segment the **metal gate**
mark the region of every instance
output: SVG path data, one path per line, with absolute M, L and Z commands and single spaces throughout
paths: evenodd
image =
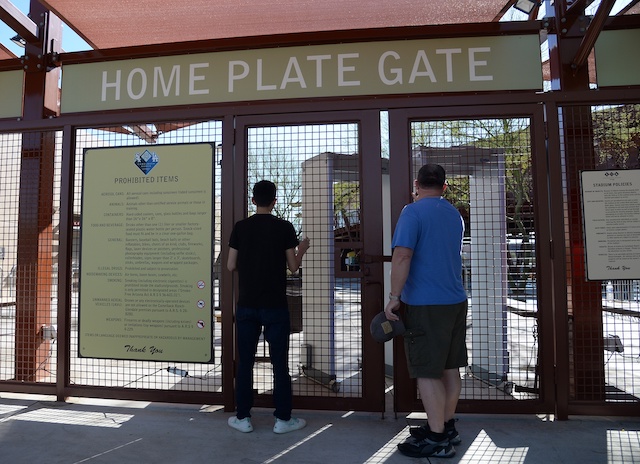
M 448 186 L 445 196 L 460 212 L 465 222 L 465 234 L 463 250 L 463 278 L 469 301 L 467 340 L 470 366 L 462 371 L 463 387 L 458 410 L 466 412 L 511 412 L 552 411 L 554 402 L 552 305 L 550 299 L 551 277 L 548 247 L 550 230 L 548 216 L 538 212 L 548 204 L 546 154 L 542 111 L 539 105 L 480 107 L 390 110 L 390 161 L 392 220 L 394 225 L 403 205 L 410 201 L 410 184 L 424 163 L 440 163 L 447 172 Z M 401 411 L 422 410 L 415 384 L 408 379 L 402 344 L 396 340 L 394 362 L 396 408 Z
M 311 238 L 311 247 L 305 256 L 300 273 L 289 276 L 287 293 L 292 320 L 290 363 L 294 388 L 294 407 L 300 408 L 384 411 L 384 392 L 383 349 L 368 336 L 368 321 L 379 311 L 382 292 L 382 264 L 367 257 L 381 255 L 382 246 L 381 183 L 383 164 L 380 157 L 380 123 L 378 111 L 243 117 L 237 119 L 232 201 L 224 204 L 233 220 L 225 222 L 223 235 L 226 240 L 234 222 L 247 216 L 251 210 L 247 192 L 256 181 L 267 178 L 278 186 L 275 214 L 292 222 L 298 234 Z M 272 386 L 271 369 L 263 342 L 259 343 L 254 377 L 258 394 L 257 405 L 269 405 Z M 227 279 L 228 285 L 223 288 L 223 302 L 233 301 L 231 279 Z
M 296 408 L 384 411 L 386 390 L 392 390 L 395 411 L 421 410 L 417 392 L 406 371 L 402 344 L 379 346 L 368 337 L 368 323 L 386 301 L 391 231 L 403 206 L 410 201 L 410 184 L 422 162 L 435 161 L 445 165 L 450 182 L 449 197 L 465 218 L 468 232 L 464 248 L 464 279 L 471 303 L 468 345 L 472 365 L 462 372 L 464 389 L 459 406 L 460 412 L 555 412 L 563 419 L 569 414 L 637 413 L 638 280 L 586 281 L 579 183 L 580 170 L 637 169 L 637 103 L 616 103 L 620 99 L 557 104 L 550 96 L 541 103 L 508 104 L 504 96 L 495 105 L 483 97 L 470 106 L 442 106 L 463 100 L 418 98 L 408 101 L 377 101 L 366 110 L 353 110 L 368 105 L 331 103 L 315 107 L 325 112 L 306 112 L 302 105 L 265 107 L 249 116 L 236 116 L 237 108 L 219 110 L 216 118 L 208 108 L 172 112 L 172 120 L 159 121 L 157 113 L 142 113 L 125 123 L 122 115 L 96 116 L 59 127 L 49 122 L 31 124 L 26 131 L 0 134 L 4 204 L 2 211 L 2 338 L 0 342 L 0 388 L 9 391 L 75 396 L 221 404 L 228 410 L 233 409 L 233 281 L 222 265 L 232 224 L 249 213 L 247 190 L 261 176 L 279 184 L 279 213 L 291 219 L 314 244 L 303 264 L 302 275 L 290 276 L 289 296 L 295 324 L 291 340 Z M 78 358 L 77 255 L 80 220 L 83 148 L 215 142 L 214 261 L 214 357 L 209 364 Z M 270 405 L 269 364 L 261 351 L 258 405 Z M 39 197 L 37 186 L 48 193 Z
M 548 105 L 549 124 L 562 128 L 557 134 L 549 132 L 549 145 L 552 152 L 558 149 L 558 156 L 552 158 L 551 173 L 563 181 L 552 180 L 550 184 L 554 197 L 563 198 L 564 210 L 554 212 L 554 229 L 561 223 L 564 233 L 563 279 L 557 287 L 555 306 L 565 317 L 557 319 L 556 334 L 558 352 L 564 355 L 558 358 L 557 381 L 557 403 L 563 414 L 639 415 L 640 377 L 638 367 L 640 356 L 639 322 L 640 306 L 638 271 L 629 263 L 638 258 L 638 206 L 637 183 L 615 180 L 620 176 L 637 177 L 640 164 L 638 153 L 640 136 L 640 106 L 637 101 L 601 96 L 602 100 L 569 104 Z M 600 280 L 587 265 L 587 228 L 585 224 L 582 188 L 590 188 L 582 185 L 581 178 L 586 174 L 604 178 L 601 194 L 606 196 L 606 220 L 601 231 L 606 231 L 605 262 L 614 276 Z

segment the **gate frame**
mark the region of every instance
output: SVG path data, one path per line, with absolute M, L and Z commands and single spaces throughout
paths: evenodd
M 343 111 L 312 112 L 238 116 L 235 121 L 235 139 L 232 200 L 233 221 L 222 224 L 222 241 L 227 244 L 234 222 L 245 218 L 248 198 L 247 186 L 247 129 L 251 127 L 272 126 L 296 126 L 310 124 L 325 124 L 356 123 L 358 127 L 361 198 L 361 223 L 363 250 L 361 304 L 362 350 L 362 393 L 361 397 L 319 396 L 293 395 L 294 408 L 307 409 L 377 411 L 385 412 L 384 388 L 369 388 L 374 385 L 384 386 L 384 354 L 382 346 L 366 335 L 367 323 L 380 309 L 378 302 L 382 296 L 383 276 L 382 262 L 365 258 L 382 255 L 382 237 L 383 223 L 379 207 L 382 202 L 380 132 L 379 110 L 348 110 Z M 222 301 L 227 308 L 235 307 L 235 300 L 225 285 Z M 270 395 L 259 395 L 255 402 L 256 406 L 270 407 Z M 375 232 L 367 234 L 364 229 Z M 227 280 L 232 280 L 229 272 Z
M 0 390 L 24 393 L 53 394 L 61 400 L 71 396 L 205 403 L 220 399 L 218 394 L 191 392 L 143 391 L 97 387 L 77 387 L 69 384 L 68 340 L 70 305 L 70 265 L 72 213 L 71 205 L 73 173 L 71 168 L 75 151 L 74 132 L 76 128 L 124 124 L 137 121 L 151 122 L 206 119 L 223 121 L 223 152 L 233 154 L 233 120 L 236 116 L 293 113 L 303 113 L 310 107 L 307 99 L 282 102 L 220 105 L 216 104 L 193 107 L 177 107 L 63 115 L 56 118 L 31 114 L 23 119 L 0 120 L 0 132 L 62 131 L 63 152 L 61 196 L 61 222 L 58 297 L 58 321 L 65 324 L 59 332 L 58 364 L 55 384 L 49 384 L 8 381 L 0 382 Z M 379 98 L 361 97 L 313 100 L 314 112 L 411 108 L 484 107 L 513 104 L 541 104 L 544 108 L 548 138 L 549 198 L 562 198 L 562 180 L 560 149 L 560 129 L 557 112 L 561 105 L 587 105 L 599 103 L 628 103 L 640 100 L 640 86 L 591 90 L 564 90 L 543 93 L 529 92 L 494 92 L 472 95 L 459 94 L 413 95 L 400 95 Z M 571 402 L 568 395 L 568 339 L 562 335 L 567 333 L 566 304 L 566 267 L 562 204 L 551 203 L 551 242 L 545 246 L 551 256 L 560 257 L 553 260 L 552 297 L 556 335 L 552 341 L 555 351 L 554 366 L 556 413 L 560 419 L 568 414 L 640 414 L 640 407 L 629 403 Z M 200 44 L 196 50 L 191 45 L 177 44 L 160 47 L 153 46 L 128 49 L 62 54 L 61 59 L 67 64 L 114 59 L 248 48 L 257 44 L 257 40 L 242 39 L 237 41 L 213 41 Z M 425 29 L 401 28 L 384 31 L 353 31 L 343 34 L 308 34 L 271 38 L 258 46 L 303 44 L 341 40 L 356 41 L 419 37 L 441 37 L 448 34 L 461 35 L 459 27 L 446 27 Z M 531 32 L 540 28 L 538 21 L 519 24 L 495 24 L 470 27 L 462 35 L 489 35 Z M 626 18 L 615 22 L 630 28 L 638 26 L 638 19 Z M 1 70 L 21 68 L 19 60 L 8 60 Z M 229 389 L 233 380 L 223 376 L 224 390 Z M 43 108 L 31 102 L 25 108 Z M 223 208 L 223 222 L 233 216 L 226 215 Z M 29 73 L 32 81 L 39 75 Z M 229 318 L 223 313 L 223 322 Z M 228 366 L 230 360 L 222 358 Z
M 540 370 L 540 394 L 537 400 L 478 400 L 460 399 L 458 406 L 458 412 L 538 413 L 554 411 L 553 334 L 553 314 L 547 314 L 539 308 L 553 307 L 548 289 L 552 288 L 551 272 L 540 272 L 552 268 L 550 245 L 551 241 L 549 216 L 544 213 L 550 203 L 548 197 L 544 114 L 540 104 L 503 105 L 465 107 L 421 108 L 390 110 L 389 116 L 391 152 L 411 152 L 410 123 L 414 120 L 449 120 L 489 118 L 529 117 L 531 122 L 531 153 L 534 178 L 534 211 L 536 230 L 536 256 L 538 291 L 538 322 L 540 338 L 538 359 Z M 394 374 L 396 393 L 394 400 L 396 409 L 402 411 L 423 410 L 422 403 L 418 400 L 416 382 L 410 379 L 406 365 L 404 346 L 401 340 L 394 340 Z M 400 186 L 412 183 L 411 160 L 407 158 L 392 157 L 390 161 L 392 224 L 396 224 L 402 208 L 411 201 L 410 195 Z
M 552 204 L 550 210 L 554 240 L 552 252 L 557 256 L 554 271 L 559 277 L 554 278 L 555 335 L 554 339 L 556 352 L 556 414 L 562 419 L 572 415 L 595 415 L 640 416 L 640 402 L 616 402 L 603 400 L 577 400 L 571 398 L 570 389 L 575 373 L 571 371 L 571 356 L 569 332 L 568 283 L 567 270 L 569 257 L 573 252 L 567 237 L 568 231 L 565 225 L 565 208 L 563 184 L 570 173 L 562 173 L 564 166 L 562 137 L 566 135 L 559 119 L 559 111 L 563 108 L 590 107 L 604 105 L 640 104 L 640 89 L 630 87 L 623 89 L 603 89 L 596 91 L 563 93 L 563 98 L 552 99 L 545 103 L 546 115 L 549 126 L 557 129 L 548 131 L 549 163 L 549 186 L 551 198 L 562 198 L 564 201 Z M 584 253 L 584 235 L 581 243 Z M 604 382 L 604 364 L 601 368 Z M 564 157 L 570 157 L 572 153 L 566 153 Z

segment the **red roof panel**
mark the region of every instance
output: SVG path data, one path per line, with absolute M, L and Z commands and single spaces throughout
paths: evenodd
M 80 3 L 76 0 L 42 0 L 42 2 L 96 49 L 201 40 L 294 33 L 390 27 L 492 22 L 508 0 L 325 0 L 321 2 L 314 0 L 194 0 L 185 1 L 163 0 L 84 0 Z

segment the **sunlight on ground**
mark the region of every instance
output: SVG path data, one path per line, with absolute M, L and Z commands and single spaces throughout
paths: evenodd
M 364 464 L 382 464 L 394 454 L 397 450 L 397 444 L 404 440 L 408 436 L 409 432 L 409 428 L 408 426 L 403 429 L 367 460 Z
M 524 463 L 529 449 L 528 447 L 510 448 L 499 448 L 484 430 L 482 429 L 458 463 L 479 464 L 489 463 L 494 464 L 520 464 Z M 409 427 L 406 427 L 395 436 L 366 461 L 364 464 L 382 464 L 397 452 L 397 444 L 403 441 L 409 435 Z
M 27 406 L 16 406 L 6 405 L 0 404 L 0 415 L 9 414 L 13 414 L 19 412 L 19 411 L 27 408 Z
M 86 426 L 118 428 L 136 416 L 132 415 L 72 410 L 64 410 L 56 409 L 42 408 L 16 415 L 11 417 L 10 420 L 15 420 L 48 423 Z
M 332 424 L 328 424 L 323 427 L 315 432 L 306 437 L 283 451 L 272 457 L 264 461 L 263 464 L 268 464 L 273 462 L 282 457 L 291 451 L 317 436 L 331 427 L 332 427 Z
M 495 445 L 493 441 L 485 431 L 481 430 L 460 461 L 461 464 L 467 463 L 472 464 L 481 464 L 485 463 L 498 464 L 515 464 L 524 463 L 529 447 L 511 448 L 500 448 Z
M 607 463 L 612 464 L 623 464 L 640 463 L 640 431 L 610 430 L 607 433 Z
M 97 458 L 102 457 L 108 454 L 122 449 L 126 447 L 137 443 L 143 440 L 140 437 L 139 439 L 133 440 L 129 442 L 119 446 L 110 449 L 105 451 L 75 462 L 72 464 L 80 464 L 91 461 Z

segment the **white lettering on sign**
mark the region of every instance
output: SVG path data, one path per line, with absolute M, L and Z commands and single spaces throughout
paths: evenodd
M 453 82 L 453 69 L 452 54 L 460 54 L 463 52 L 459 47 L 454 49 L 437 49 L 435 54 L 444 54 L 446 58 L 446 64 L 447 82 Z
M 476 60 L 476 53 L 491 53 L 491 47 L 479 47 L 477 48 L 470 48 L 468 52 L 469 54 L 469 69 L 470 77 L 469 75 L 471 81 L 489 81 L 493 80 L 493 76 L 478 76 L 476 73 L 476 68 L 480 66 L 487 66 L 488 64 L 486 60 Z
M 400 60 L 400 56 L 397 52 L 393 51 L 387 51 L 382 54 L 378 62 L 378 73 L 380 78 L 382 82 L 386 85 L 402 84 L 402 68 L 390 68 L 389 71 L 391 73 L 391 77 L 387 77 L 385 70 L 386 61 L 388 57 L 394 58 L 396 61 Z
M 423 50 L 419 50 L 416 56 L 411 74 L 410 76 L 409 83 L 414 84 L 417 77 L 429 77 L 432 83 L 438 82 L 437 81 L 432 68 L 425 51 Z M 424 68 L 424 72 L 419 70 L 422 64 Z
M 162 68 L 158 66 L 154 68 L 154 77 L 153 96 L 155 99 L 158 95 L 158 86 L 159 82 L 162 87 L 163 96 L 168 98 L 172 82 L 175 82 L 175 97 L 180 95 L 180 65 L 173 65 L 168 84 L 165 80 Z
M 381 82 L 386 85 L 404 84 L 403 71 L 403 67 L 393 67 L 393 64 L 399 62 L 402 58 L 400 54 L 395 51 L 385 51 L 380 57 L 378 64 L 378 72 Z M 435 71 L 430 61 L 426 50 L 419 50 L 416 54 L 408 81 L 409 84 L 415 84 L 418 78 L 426 78 L 433 83 L 438 83 L 438 76 L 442 74 Z M 435 55 L 444 55 L 445 59 L 444 68 L 447 82 L 454 82 L 457 75 L 459 80 L 462 75 L 458 72 L 456 75 L 454 67 L 453 56 L 464 53 L 461 48 L 450 48 L 448 49 L 435 49 Z M 476 70 L 479 67 L 488 65 L 486 60 L 480 60 L 476 59 L 476 53 L 486 52 L 490 52 L 490 48 L 486 47 L 482 48 L 475 48 L 469 49 L 469 79 L 476 81 L 493 80 L 493 76 L 478 76 Z M 439 72 L 441 68 L 436 68 Z
M 257 89 L 258 91 L 267 90 L 274 90 L 278 87 L 274 84 L 271 84 L 267 85 L 263 84 L 263 60 L 258 58 L 257 63 Z
M 120 90 L 121 74 L 121 70 L 117 70 L 115 80 L 114 82 L 108 82 L 108 72 L 103 70 L 102 77 L 102 90 L 101 101 L 107 101 L 107 88 L 114 88 L 115 90 L 114 100 L 119 101 L 120 99 Z
M 146 91 L 147 85 L 147 79 L 145 71 L 141 68 L 134 68 L 129 74 L 127 80 L 127 92 L 129 97 L 133 100 L 137 100 L 143 97 Z M 139 78 L 139 83 L 140 81 L 139 90 L 136 94 L 134 91 L 134 80 L 138 74 Z
M 305 82 L 301 68 L 296 57 L 291 57 L 290 59 L 281 84 L 280 89 L 285 89 L 288 83 L 298 83 L 302 89 L 307 88 L 306 82 Z
M 238 80 L 242 80 L 248 76 L 250 71 L 249 64 L 244 61 L 229 61 L 229 71 L 228 90 L 229 94 L 234 92 L 234 82 Z M 236 74 L 236 68 L 238 67 L 242 68 L 240 72 Z
M 256 91 L 275 90 L 284 90 L 291 84 L 297 84 L 304 89 L 308 87 L 305 77 L 297 57 L 290 57 L 286 68 L 283 72 L 280 85 L 265 81 L 263 59 L 256 59 Z M 359 86 L 361 81 L 348 79 L 348 73 L 356 72 L 356 66 L 348 61 L 360 57 L 356 52 L 349 54 L 341 54 L 337 55 L 338 68 L 337 73 L 337 82 L 338 86 Z M 228 88 L 229 93 L 233 93 L 235 89 L 235 83 L 248 77 L 251 71 L 249 63 L 242 61 L 229 61 Z M 323 62 L 333 59 L 332 55 L 315 55 L 306 57 L 307 61 L 315 62 L 315 79 L 317 88 L 322 88 L 323 84 Z
M 350 59 L 356 58 L 360 57 L 358 53 L 351 53 L 347 54 L 338 54 L 338 87 L 349 86 L 356 86 L 360 85 L 360 80 L 353 81 L 349 81 L 345 79 L 345 73 L 352 72 L 356 70 L 356 66 L 347 66 L 345 62 Z
M 332 59 L 331 55 L 314 55 L 312 56 L 307 56 L 307 60 L 316 62 L 316 88 L 322 88 L 323 83 L 322 72 L 323 68 L 322 67 L 322 62 Z
M 256 92 L 267 91 L 285 91 L 290 89 L 359 87 L 363 84 L 362 80 L 366 77 L 365 85 L 376 85 L 376 70 L 372 67 L 377 64 L 377 85 L 392 86 L 431 84 L 443 82 L 459 84 L 481 81 L 493 81 L 495 77 L 491 73 L 495 65 L 491 59 L 492 47 L 485 46 L 465 48 L 428 48 L 409 51 L 379 49 L 376 62 L 364 61 L 359 52 L 284 56 L 279 60 L 268 60 L 264 58 L 255 58 L 248 60 L 230 60 L 225 62 L 207 61 L 192 63 L 157 65 L 148 68 L 136 67 L 128 71 L 121 69 L 102 71 L 101 102 L 120 101 L 124 96 L 133 101 L 147 97 L 156 99 L 178 97 L 185 92 L 190 96 L 207 95 L 214 91 L 213 80 L 226 78 L 219 72 L 227 66 L 227 94 L 231 95 L 240 88 L 245 92 L 250 92 L 248 85 Z
M 209 90 L 208 88 L 197 90 L 195 87 L 196 82 L 205 80 L 205 76 L 199 75 L 196 74 L 197 70 L 203 68 L 208 68 L 210 63 L 195 63 L 190 65 L 189 82 L 189 95 L 196 95 L 209 94 Z
M 155 99 L 159 96 L 159 89 L 162 92 L 162 96 L 167 97 L 171 95 L 171 87 L 175 96 L 180 96 L 180 85 L 181 65 L 173 65 L 167 82 L 163 68 L 157 66 L 153 68 L 153 86 L 152 94 Z M 126 92 L 129 98 L 133 100 L 138 100 L 142 98 L 147 94 L 148 88 L 148 80 L 147 71 L 142 68 L 134 68 L 128 73 L 126 81 Z M 110 82 L 107 70 L 102 72 L 102 84 L 101 101 L 107 101 L 109 90 L 113 90 L 114 100 L 119 101 L 121 97 L 122 70 L 115 71 L 115 79 Z M 209 68 L 209 63 L 194 63 L 189 66 L 189 95 L 196 95 L 209 94 L 209 88 L 196 88 L 196 84 L 206 80 L 205 76 L 198 73 L 200 69 Z

